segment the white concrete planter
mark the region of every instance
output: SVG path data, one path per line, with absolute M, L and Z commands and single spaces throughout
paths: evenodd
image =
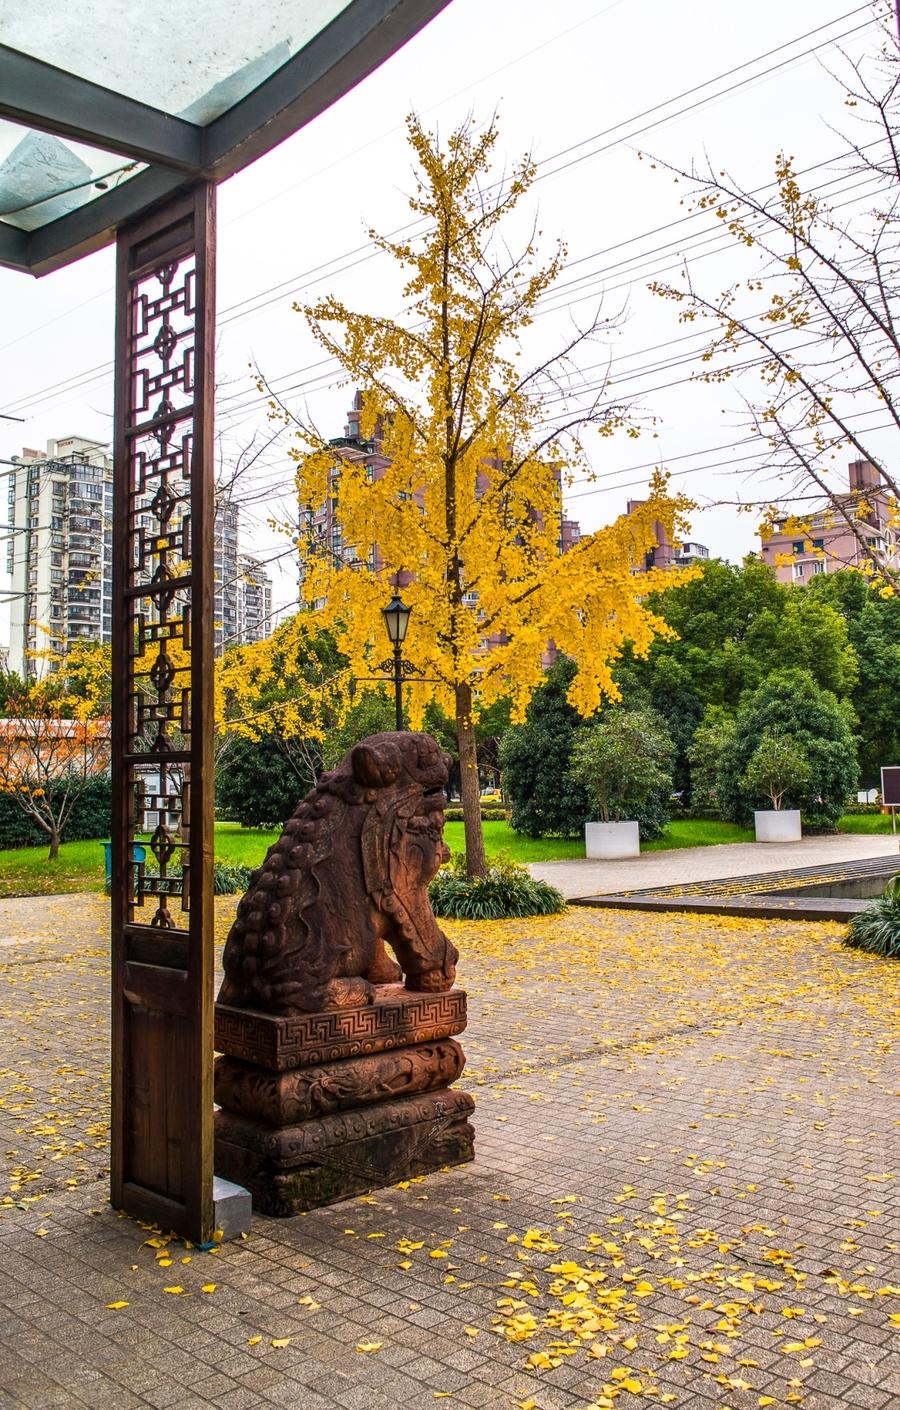
M 755 836 L 757 843 L 787 843 L 801 840 L 801 815 L 799 810 L 762 810 L 754 812 Z
M 585 838 L 586 856 L 590 859 L 619 859 L 640 856 L 639 825 L 636 821 L 623 821 L 606 823 L 590 822 L 585 824 Z

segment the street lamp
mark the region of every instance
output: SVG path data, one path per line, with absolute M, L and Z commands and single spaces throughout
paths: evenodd
M 403 671 L 401 648 L 406 635 L 411 610 L 396 592 L 389 604 L 381 610 L 388 636 L 393 646 L 393 667 L 395 698 L 395 726 L 397 731 L 403 730 L 402 702 L 402 687 Z

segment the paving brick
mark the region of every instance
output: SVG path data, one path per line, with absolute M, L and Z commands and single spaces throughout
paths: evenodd
M 141 1229 L 105 1205 L 103 1137 L 42 1164 L 41 1113 L 53 1109 L 60 1131 L 78 1131 L 104 1111 L 106 954 L 95 938 L 105 923 L 103 898 L 69 899 L 72 921 L 65 943 L 26 938 L 0 976 L 0 1003 L 30 995 L 15 1072 L 30 1087 L 29 1113 L 10 1113 L 6 1071 L 0 1074 L 0 1147 L 9 1165 L 42 1169 L 33 1206 L 0 1208 L 0 1410 L 58 1406 L 252 1409 L 271 1404 L 306 1410 L 382 1410 L 435 1405 L 434 1391 L 451 1391 L 447 1403 L 492 1410 L 534 1397 L 542 1410 L 581 1410 L 617 1364 L 638 1367 L 643 1381 L 675 1395 L 674 1410 L 742 1410 L 762 1392 L 782 1403 L 791 1378 L 801 1381 L 804 1410 L 893 1410 L 900 1399 L 900 1356 L 886 1316 L 898 1304 L 876 1290 L 896 1282 L 900 1214 L 893 1170 L 890 1041 L 898 1036 L 897 969 L 841 949 L 828 926 L 597 912 L 491 927 L 470 936 L 455 928 L 470 1005 L 465 1081 L 476 1094 L 476 1164 L 289 1221 L 255 1220 L 251 1240 L 184 1263 L 176 1241 L 169 1270 L 158 1269 Z M 529 1373 L 526 1358 L 572 1332 L 546 1324 L 520 1342 L 494 1335 L 499 1298 L 514 1297 L 539 1320 L 564 1311 L 550 1266 L 568 1261 L 603 1273 L 599 1291 L 650 1284 L 652 1291 L 556 1369 Z M 685 1323 L 691 1335 L 689 1360 L 670 1363 L 655 1327 Z M 809 1368 L 784 1346 L 813 1336 Z M 716 1326 L 728 1305 L 738 1306 L 735 1338 Z M 715 1376 L 744 1376 L 754 1392 L 729 1392 Z M 698 1359 L 703 1340 L 723 1347 L 715 1366 Z M 400 1238 L 424 1243 L 400 1270 Z M 526 1247 L 529 1228 L 560 1248 Z M 591 1341 L 610 1346 L 602 1361 L 586 1358 Z M 176 1281 L 191 1295 L 173 1298 L 161 1290 Z M 356 1343 L 382 1341 L 379 1352 L 358 1354 Z M 68 1082 L 58 1070 L 75 1065 L 86 1075 Z M 322 1304 L 316 1313 L 298 1303 L 303 1296 Z M 447 1260 L 427 1256 L 447 1241 Z M 783 1306 L 805 1309 L 788 1321 Z

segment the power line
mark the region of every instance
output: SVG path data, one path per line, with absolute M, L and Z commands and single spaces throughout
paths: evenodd
M 336 381 L 332 375 L 342 367 L 335 357 L 326 357 L 273 378 L 269 384 L 273 392 L 283 395 L 300 390 L 323 390 L 336 385 L 346 373 L 341 371 Z M 569 283 L 601 280 L 605 275 L 625 265 L 671 249 L 679 252 L 679 263 L 642 269 L 640 265 L 630 270 L 624 282 L 604 288 L 603 292 L 609 294 L 631 287 L 636 280 L 658 276 L 680 268 L 684 249 L 675 241 L 654 250 L 602 268 Z M 710 232 L 697 232 L 694 245 L 686 251 L 690 254 L 705 244 L 712 244 L 713 248 L 693 257 L 695 263 L 730 247 L 732 242 L 728 233 L 714 226 Z M 570 308 L 595 296 L 582 291 L 578 298 L 565 300 L 557 304 L 550 302 L 559 291 L 568 287 L 564 284 L 550 287 L 535 314 L 535 318 Z M 227 412 L 237 413 L 260 406 L 268 400 L 268 392 L 254 395 L 245 391 L 233 393 L 219 404 Z M 853 181 L 854 172 L 810 188 L 811 195 L 842 184 L 849 190 L 855 190 L 877 180 L 875 176 Z M 326 369 L 311 379 L 298 382 L 286 387 L 278 387 L 287 378 L 315 370 L 318 366 Z M 684 337 L 703 337 L 701 331 Z M 623 355 L 626 359 L 639 354 L 632 353 Z M 237 406 L 228 406 L 235 401 L 240 401 Z M 245 418 L 231 426 L 243 424 Z M 636 236 L 634 242 L 645 237 Z M 761 219 L 753 225 L 762 225 Z M 317 382 L 325 385 L 316 388 Z
M 539 170 L 537 180 L 561 171 L 621 144 L 626 138 L 619 138 L 605 147 L 588 152 L 562 167 L 541 174 L 540 169 L 564 156 L 665 108 L 751 67 L 868 9 L 868 4 L 859 6 L 832 20 L 769 50 L 677 95 L 640 112 L 551 155 L 536 163 Z M 286 295 L 287 286 L 297 279 L 308 279 L 345 259 L 358 255 L 363 257 L 334 271 L 335 275 L 344 273 L 369 259 L 377 257 L 381 252 L 374 249 L 367 243 L 281 282 L 235 303 L 224 311 L 218 322 L 221 327 L 268 306 Z M 811 55 L 876 23 L 875 19 L 871 18 L 864 23 L 787 59 L 757 75 L 752 75 L 737 84 L 730 85 L 727 91 L 709 96 L 633 132 L 629 136 L 643 135 L 647 131 L 664 124 L 720 96 L 727 96 L 750 83 Z M 14 401 L 12 405 L 18 409 L 30 409 L 47 397 L 43 395 L 78 379 L 73 376 L 62 383 L 52 384 L 38 393 Z M 111 361 L 90 369 L 91 376 L 78 385 L 88 385 L 90 381 L 99 380 L 112 366 Z M 394 231 L 388 238 L 394 239 L 413 230 L 423 222 L 412 222 Z M 256 305 L 251 309 L 245 306 L 271 293 L 276 296 Z M 486 191 L 499 185 L 499 181 L 487 186 Z M 295 286 L 289 293 L 300 293 L 300 287 Z

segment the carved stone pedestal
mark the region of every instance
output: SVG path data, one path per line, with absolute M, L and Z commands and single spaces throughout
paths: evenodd
M 465 992 L 412 993 L 400 985 L 378 985 L 374 1004 L 287 1017 L 216 1005 L 216 1048 L 223 1053 L 216 1064 L 216 1170 L 250 1189 L 257 1212 L 279 1216 L 295 1214 L 419 1174 L 472 1159 L 474 1134 L 468 1118 L 475 1104 L 469 1095 L 449 1088 L 464 1066 L 464 1054 L 452 1036 L 466 1028 Z

